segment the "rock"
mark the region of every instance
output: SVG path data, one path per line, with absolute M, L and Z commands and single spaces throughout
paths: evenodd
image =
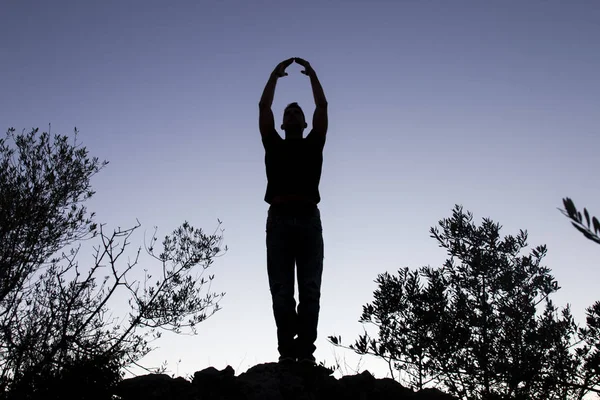
M 455 400 L 455 397 L 454 397 L 439 390 L 434 388 L 427 388 L 423 389 L 416 393 L 415 399 L 424 400 Z
M 199 398 L 204 399 L 228 399 L 235 394 L 234 388 L 235 370 L 230 365 L 225 368 L 221 372 L 213 367 L 209 367 L 203 370 L 194 373 L 192 384 L 199 395 Z
M 150 374 L 123 380 L 118 384 L 115 393 L 118 396 L 122 399 L 164 400 L 187 399 L 195 399 L 195 392 L 192 384 L 183 378 L 179 377 L 174 379 L 164 374 Z
M 400 383 L 393 379 L 389 378 L 384 378 L 382 379 L 377 379 L 373 394 L 373 398 L 384 400 L 407 399 L 413 399 L 413 396 L 415 396 L 414 392 L 410 389 L 402 386 Z M 421 397 L 414 397 L 416 399 Z
M 231 365 L 220 371 L 212 367 L 196 372 L 191 383 L 183 378 L 172 378 L 163 374 L 153 374 L 122 380 L 114 393 L 122 400 L 168 400 L 172 399 L 185 400 L 323 400 L 327 399 L 348 400 L 454 400 L 454 398 L 436 389 L 425 389 L 416 393 L 390 378 L 376 379 L 367 370 L 357 375 L 345 376 L 338 380 L 332 376 L 333 371 L 321 366 L 303 366 L 299 364 L 283 365 L 276 363 L 267 363 L 254 366 L 237 377 Z

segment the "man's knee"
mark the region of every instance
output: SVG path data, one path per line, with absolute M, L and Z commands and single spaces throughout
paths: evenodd
M 271 293 L 274 298 L 276 297 L 285 299 L 289 298 L 293 298 L 294 294 L 294 290 L 293 286 L 285 285 L 281 283 L 275 282 L 270 284 L 270 289 Z
M 320 282 L 316 280 L 312 279 L 306 281 L 299 284 L 299 297 L 300 301 L 319 301 L 320 297 Z

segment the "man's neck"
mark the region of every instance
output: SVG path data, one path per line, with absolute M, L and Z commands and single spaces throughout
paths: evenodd
M 285 135 L 285 139 L 288 140 L 299 140 L 303 139 L 303 137 L 302 132 L 296 133 L 297 132 L 290 133 L 286 132 Z

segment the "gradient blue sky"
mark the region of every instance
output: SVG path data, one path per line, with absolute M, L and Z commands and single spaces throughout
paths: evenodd
M 562 288 L 553 298 L 560 306 L 569 303 L 580 322 L 585 308 L 600 298 L 600 248 L 584 238 L 557 209 L 566 195 L 600 215 L 600 189 L 597 184 L 600 110 L 600 3 L 593 1 L 185 1 L 52 1 L 4 0 L 1 4 L 0 127 L 21 130 L 52 125 L 52 133 L 71 134 L 77 126 L 82 143 L 96 156 L 111 162 L 93 181 L 97 194 L 88 205 L 109 228 L 132 226 L 138 218 L 143 226 L 132 239 L 132 253 L 157 224 L 160 238 L 186 220 L 211 232 L 221 218 L 229 251 L 213 265 L 214 290 L 227 292 L 219 312 L 199 326 L 199 336 L 164 335 L 143 365 L 156 366 L 166 359 L 171 372 L 184 376 L 211 365 L 221 369 L 230 363 L 239 374 L 252 365 L 277 359 L 275 328 L 266 274 L 264 153 L 258 130 L 258 101 L 269 74 L 278 62 L 293 55 L 307 59 L 317 72 L 329 102 L 329 128 L 321 185 L 325 254 L 317 359 L 333 363 L 334 353 L 356 366 L 357 357 L 326 342 L 326 335 L 337 334 L 350 344 L 364 329 L 358 322 L 362 306 L 371 300 L 377 274 L 406 266 L 441 265 L 447 256 L 427 232 L 458 203 L 474 213 L 477 221 L 487 216 L 503 224 L 505 235 L 527 228 L 531 245 L 548 244 L 547 262 Z M 279 128 L 284 105 L 297 100 L 310 117 L 314 108 L 309 82 L 295 63 L 278 85 L 273 108 Z M 365 358 L 363 366 L 383 378 L 387 370 L 375 358 Z M 144 258 L 140 269 L 158 270 L 158 264 Z

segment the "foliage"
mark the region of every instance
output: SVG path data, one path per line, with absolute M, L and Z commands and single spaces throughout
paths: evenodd
M 426 352 L 427 344 L 436 338 L 434 323 L 440 316 L 445 306 L 443 295 L 443 287 L 440 291 L 441 275 L 433 273 L 434 282 L 426 288 L 422 286 L 420 273 L 404 268 L 398 271 L 398 276 L 391 275 L 386 272 L 378 276 L 375 282 L 379 285 L 374 294 L 374 303 L 364 306 L 359 322 L 374 324 L 379 330 L 379 339 L 370 339 L 366 331 L 351 347 L 360 354 L 372 353 L 387 361 L 392 377 L 394 376 L 394 369 L 408 374 L 410 386 L 421 389 L 433 379 L 428 372 L 432 367 L 430 357 Z M 341 344 L 341 337 L 329 337 L 334 344 Z
M 563 214 L 572 220 L 572 225 L 588 239 L 600 244 L 600 221 L 594 216 L 590 217 L 588 210 L 584 207 L 583 212 L 584 210 L 583 216 L 580 211 L 578 211 L 572 199 L 567 197 L 563 199 L 564 210 L 559 209 Z M 585 217 L 585 224 L 582 218 Z
M 386 273 L 379 275 L 373 303 L 365 305 L 359 322 L 374 324 L 378 329 L 378 337 L 372 339 L 366 331 L 350 348 L 361 354 L 371 354 L 385 359 L 391 367 L 408 375 L 410 385 L 418 390 L 431 381 L 443 385 L 448 392 L 462 399 L 499 398 L 544 399 L 553 398 L 580 398 L 598 383 L 598 379 L 584 361 L 594 351 L 584 343 L 591 343 L 599 337 L 598 331 L 588 330 L 588 342 L 582 342 L 584 330 L 578 329 L 568 306 L 560 311 L 549 299 L 559 288 L 548 268 L 540 265 L 547 251 L 545 246 L 537 246 L 526 254 L 522 254 L 527 246 L 527 232 L 522 230 L 515 236 L 500 237 L 501 226 L 486 217 L 480 227 L 473 224 L 473 215 L 456 205 L 452 217 L 439 221 L 439 227 L 430 228 L 431 235 L 448 253 L 449 257 L 441 268 L 422 267 L 417 271 L 399 270 L 397 277 Z M 341 337 L 331 337 L 332 344 L 341 345 Z
M 577 350 L 584 364 L 583 369 L 588 372 L 589 376 L 584 377 L 584 384 L 589 386 L 593 382 L 598 382 L 600 374 L 600 301 L 598 301 L 586 309 L 586 327 L 579 330 L 579 336 L 583 344 L 581 348 Z M 594 216 L 590 217 L 588 210 L 584 207 L 583 214 L 576 208 L 574 201 L 566 196 L 563 200 L 564 209 L 559 209 L 563 214 L 572 220 L 571 224 L 588 239 L 600 245 L 600 221 Z M 585 217 L 585 224 L 583 218 L 583 217 Z
M 107 233 L 104 226 L 95 223 L 83 203 L 94 195 L 89 180 L 107 164 L 89 156 L 86 148 L 77 144 L 77 130 L 72 144 L 66 136 L 39 134 L 37 129 L 19 135 L 11 128 L 0 144 L 0 382 L 5 398 L 52 398 L 52 388 L 86 384 L 87 388 L 113 385 L 127 366 L 135 364 L 152 350 L 150 342 L 159 338 L 163 329 L 179 333 L 185 327 L 195 333 L 195 326 L 219 309 L 218 301 L 224 294 L 211 293 L 210 285 L 215 276 L 203 277 L 203 273 L 226 248 L 221 249 L 222 235 L 217 232 L 207 234 L 185 222 L 162 241 L 162 252 L 156 253 L 156 230 L 146 251 L 159 265 L 154 267 L 157 278 L 145 268 L 142 280 L 131 280 L 131 273 L 137 269 L 141 246 L 130 261 L 122 262 L 132 234 L 141 224 Z M 79 265 L 78 255 L 83 240 L 96 240 L 92 265 Z M 128 297 L 129 311 L 124 307 L 127 318 L 114 318 L 108 307 L 109 299 Z M 208 295 L 201 295 L 208 284 Z
M 108 163 L 89 157 L 87 150 L 75 143 L 69 144 L 67 136 L 56 136 L 52 142 L 48 133 L 38 134 L 37 128 L 26 134 L 16 135 L 14 129 L 10 129 L 5 138 L 0 140 L 0 301 L 6 300 L 22 290 L 26 280 L 35 272 L 36 268 L 45 262 L 60 249 L 73 242 L 87 238 L 94 233 L 96 226 L 92 221 L 94 214 L 88 215 L 83 203 L 95 194 L 90 185 L 90 178 Z M 15 146 L 10 146 L 11 139 Z

